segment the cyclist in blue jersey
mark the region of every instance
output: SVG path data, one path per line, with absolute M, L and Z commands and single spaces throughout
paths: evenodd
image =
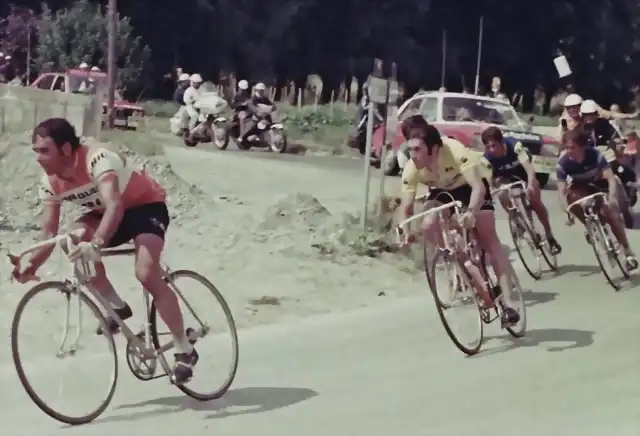
M 522 179 L 526 184 L 531 207 L 543 225 L 552 254 L 559 254 L 562 249 L 560 245 L 553 235 L 550 224 L 548 211 L 542 201 L 540 187 L 532 164 L 526 149 L 519 141 L 505 140 L 501 130 L 497 127 L 490 127 L 482 132 L 481 138 L 485 148 L 485 157 L 491 164 L 493 171 L 493 184 L 497 186 Z M 513 213 L 509 208 L 508 192 L 502 192 L 499 198 L 500 202 L 507 213 Z
M 625 228 L 621 219 L 620 200 L 623 190 L 619 180 L 612 171 L 609 164 L 605 158 L 597 149 L 588 146 L 591 136 L 581 128 L 565 133 L 563 139 L 565 152 L 558 161 L 556 172 L 559 193 L 562 206 L 566 209 L 569 204 L 596 192 L 604 192 L 608 194 L 608 206 L 603 206 L 603 215 L 611 227 L 613 233 L 617 240 L 623 248 L 628 269 L 632 270 L 638 268 L 638 262 L 635 255 L 630 247 Z M 584 225 L 585 219 L 583 211 L 578 205 L 571 209 L 573 215 L 569 217 L 568 225 L 573 225 L 573 216 L 576 216 Z

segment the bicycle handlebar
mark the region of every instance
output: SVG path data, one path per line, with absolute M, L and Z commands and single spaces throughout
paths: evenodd
M 409 224 L 414 221 L 432 214 L 439 213 L 443 211 L 452 207 L 454 208 L 456 213 L 459 213 L 461 208 L 464 207 L 460 201 L 453 201 L 442 205 L 432 208 L 418 214 L 413 215 L 400 223 L 396 227 L 396 234 L 399 240 L 401 239 L 405 232 L 405 227 Z
M 58 235 L 54 237 L 37 243 L 27 248 L 17 255 L 8 255 L 11 257 L 15 257 L 19 260 L 27 255 L 36 251 L 42 248 L 57 245 L 63 242 L 67 242 L 67 248 L 70 248 L 73 244 L 73 237 L 81 237 L 84 232 L 83 228 L 67 233 Z
M 584 197 L 578 200 L 577 200 L 569 205 L 566 210 L 567 213 L 572 213 L 571 210 L 574 206 L 579 205 L 579 206 L 584 208 L 585 204 L 588 203 L 595 202 L 596 198 L 601 197 L 602 197 L 605 202 L 606 202 L 606 198 L 604 193 L 600 192 L 598 192 Z
M 491 196 L 493 196 L 500 193 L 505 191 L 509 191 L 514 188 L 519 188 L 526 189 L 526 184 L 523 180 L 518 180 L 518 181 L 511 183 L 507 184 L 503 184 L 496 188 L 492 189 L 491 190 Z

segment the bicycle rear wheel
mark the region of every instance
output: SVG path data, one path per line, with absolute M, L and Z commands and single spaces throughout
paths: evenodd
M 467 355 L 475 355 L 480 351 L 483 340 L 483 323 L 476 294 L 468 285 L 466 280 L 460 280 L 463 271 L 459 271 L 457 264 L 445 258 L 444 253 L 438 251 L 429 265 L 430 286 L 438 314 L 447 334 L 457 348 Z M 474 325 L 469 328 L 474 330 L 468 339 L 462 338 L 462 334 L 459 330 L 458 325 L 453 319 L 453 313 L 465 314 L 469 322 Z M 439 276 L 447 281 L 442 287 L 447 289 L 439 289 L 438 282 Z M 439 264 L 443 268 L 438 268 Z
M 607 281 L 616 291 L 622 288 L 621 280 L 614 279 L 614 269 L 616 265 L 620 266 L 624 276 L 626 272 L 622 267 L 614 248 L 608 245 L 613 245 L 611 240 L 607 238 L 603 228 L 602 223 L 598 220 L 592 218 L 587 220 L 586 225 L 590 240 L 590 245 L 592 246 L 597 262 Z M 611 271 L 608 270 L 607 266 L 612 266 Z M 616 260 L 612 259 L 613 256 Z
M 520 316 L 520 320 L 514 325 L 505 328 L 513 337 L 520 338 L 525 335 L 527 323 L 526 306 L 524 296 L 524 291 L 521 286 L 518 278 L 514 270 L 511 269 L 509 278 L 511 283 L 510 292 L 512 307 L 513 309 L 517 310 Z
M 519 211 L 516 214 L 509 214 L 508 222 L 513 243 L 519 258 L 526 271 L 534 280 L 540 280 L 542 273 L 539 260 L 540 255 L 540 251 L 537 245 L 533 231 L 528 224 Z M 534 257 L 537 264 L 537 269 L 532 265 L 533 261 L 525 259 L 525 250 L 528 250 Z
M 207 401 L 219 398 L 227 392 L 233 382 L 237 371 L 239 350 L 236 326 L 230 309 L 222 295 L 210 281 L 198 273 L 188 270 L 180 270 L 169 273 L 168 282 L 176 294 L 182 307 L 182 313 L 185 319 L 185 329 L 191 329 L 198 333 L 198 343 L 208 334 L 216 339 L 221 339 L 217 331 L 212 331 L 212 327 L 209 323 L 203 322 L 201 317 L 193 311 L 195 307 L 202 308 L 202 312 L 211 313 L 213 307 L 204 305 L 198 300 L 192 299 L 188 302 L 182 290 L 186 289 L 184 285 L 175 282 L 189 279 L 207 290 L 215 299 L 222 312 L 230 338 L 230 361 L 227 367 L 226 372 L 219 384 L 213 388 L 209 387 L 203 392 L 194 388 L 194 379 L 187 385 L 176 385 L 182 392 L 199 401 Z M 161 347 L 160 341 L 159 324 L 155 302 L 152 302 L 150 310 L 150 331 L 153 344 L 156 349 Z M 194 368 L 195 373 L 209 375 L 202 367 L 201 361 Z M 192 315 L 193 321 L 186 321 L 187 315 Z M 202 361 L 205 356 L 201 355 L 199 360 Z M 188 287 L 195 287 L 195 283 Z
M 101 312 L 93 301 L 83 293 L 68 287 L 64 282 L 44 282 L 33 287 L 23 296 L 17 307 L 12 321 L 11 340 L 12 355 L 19 379 L 29 397 L 42 411 L 55 420 L 71 425 L 79 425 L 89 423 L 101 415 L 108 406 L 114 396 L 118 375 L 118 369 L 117 352 L 113 338 L 107 327 L 107 323 Z M 28 304 L 38 295 L 50 291 L 59 292 L 67 297 L 67 303 L 72 296 L 78 298 L 80 303 L 86 305 L 98 321 L 99 325 L 104 333 L 101 340 L 106 340 L 113 359 L 113 370 L 104 400 L 99 403 L 97 407 L 82 415 L 73 416 L 57 411 L 38 395 L 28 379 L 21 359 L 18 333 L 23 315 Z

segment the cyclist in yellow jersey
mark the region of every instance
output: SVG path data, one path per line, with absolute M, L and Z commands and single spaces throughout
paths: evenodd
M 409 146 L 411 158 L 407 163 L 402 174 L 402 208 L 407 218 L 413 215 L 416 193 L 420 183 L 430 187 L 429 198 L 432 202 L 445 203 L 453 199 L 461 202 L 466 209 L 461 221 L 465 228 L 475 228 L 477 241 L 481 247 L 488 255 L 504 295 L 504 301 L 507 306 L 503 314 L 503 325 L 514 325 L 519 321 L 520 315 L 512 306 L 510 278 L 511 264 L 496 232 L 495 213 L 488 182 L 492 176 L 491 164 L 480 153 L 469 149 L 457 140 L 441 136 L 439 131 L 433 126 L 429 125 L 422 116 L 416 115 L 408 118 L 403 122 L 402 129 Z M 431 215 L 423 223 L 422 230 L 429 241 L 438 245 L 442 244 L 442 233 L 437 219 Z

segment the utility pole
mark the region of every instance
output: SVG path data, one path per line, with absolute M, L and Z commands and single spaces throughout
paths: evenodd
M 108 83 L 107 104 L 108 128 L 112 129 L 114 127 L 115 119 L 114 103 L 115 97 L 115 90 L 117 73 L 116 56 L 117 26 L 117 0 L 109 0 L 107 16 L 108 22 L 108 58 L 107 73 Z

